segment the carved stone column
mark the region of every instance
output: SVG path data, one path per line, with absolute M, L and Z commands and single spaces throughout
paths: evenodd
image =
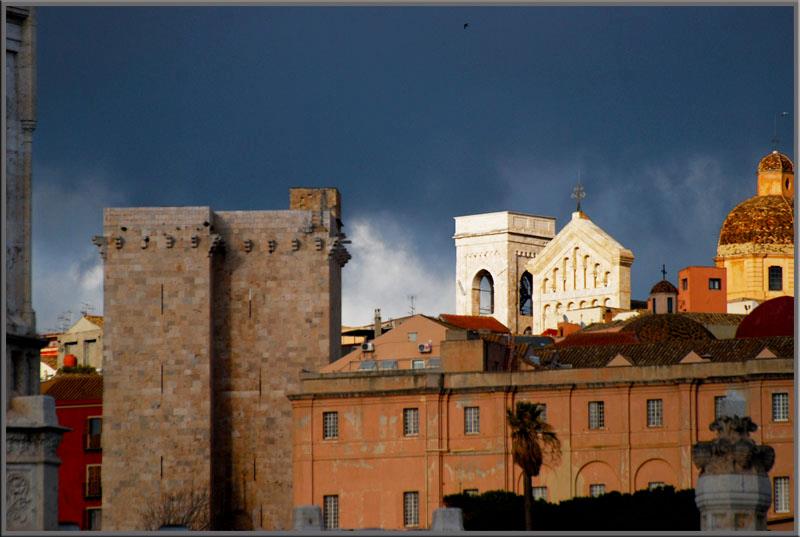
M 11 530 L 58 530 L 58 468 L 61 462 L 55 454 L 63 433 L 68 429 L 58 425 L 54 399 L 48 396 L 21 396 L 11 399 L 11 407 L 7 413 L 6 436 L 6 529 Z
M 766 513 L 771 503 L 771 487 L 768 472 L 773 466 L 775 455 L 773 448 L 766 445 L 758 445 L 750 437 L 750 433 L 757 430 L 757 426 L 749 417 L 723 416 L 711 423 L 710 429 L 717 432 L 718 438 L 708 442 L 699 442 L 693 446 L 692 453 L 694 464 L 699 468 L 700 473 L 695 493 L 695 500 L 701 515 L 701 530 L 747 531 L 758 530 L 767 530 Z

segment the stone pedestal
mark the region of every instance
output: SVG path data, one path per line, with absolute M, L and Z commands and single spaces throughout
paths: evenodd
M 771 503 L 771 484 L 767 473 L 773 466 L 775 455 L 773 448 L 765 445 L 757 445 L 750 437 L 750 433 L 758 428 L 749 417 L 734 414 L 721 416 L 710 425 L 711 430 L 717 432 L 718 437 L 712 441 L 696 443 L 692 449 L 693 461 L 700 471 L 695 494 L 695 501 L 701 515 L 701 530 L 742 531 L 767 530 L 766 513 Z M 741 402 L 735 400 L 730 404 L 744 407 Z
M 462 510 L 459 508 L 439 508 L 433 511 L 432 531 L 464 531 Z
M 308 505 L 294 508 L 293 513 L 293 529 L 296 531 L 320 531 L 323 529 L 322 518 L 322 511 L 320 507 L 315 505 Z
M 695 493 L 696 504 L 701 512 L 701 530 L 767 530 L 766 514 L 771 502 L 771 483 L 766 475 L 721 474 L 717 475 L 705 475 L 699 478 Z
M 6 422 L 6 517 L 8 530 L 58 530 L 58 469 L 60 462 L 56 455 L 56 450 L 66 429 L 57 424 L 54 398 L 47 396 L 20 396 L 12 399 Z

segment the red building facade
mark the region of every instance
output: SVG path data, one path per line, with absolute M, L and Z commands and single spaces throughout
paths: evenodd
M 102 457 L 101 435 L 102 427 L 102 402 L 103 380 L 101 375 L 83 375 L 61 374 L 41 384 L 42 394 L 54 397 L 59 424 L 69 428 L 56 452 L 61 461 L 59 472 L 59 524 L 77 524 L 81 530 L 101 530 L 102 510 L 101 471 Z

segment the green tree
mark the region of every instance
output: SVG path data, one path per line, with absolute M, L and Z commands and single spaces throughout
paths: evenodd
M 561 453 L 560 442 L 552 427 L 546 422 L 543 415 L 544 407 L 539 404 L 521 401 L 517 403 L 515 410 L 507 409 L 507 417 L 511 432 L 513 461 L 522 469 L 524 476 L 524 494 L 525 526 L 526 530 L 533 530 L 533 510 L 532 477 L 539 475 L 542 464 L 546 458 L 552 461 L 559 461 Z

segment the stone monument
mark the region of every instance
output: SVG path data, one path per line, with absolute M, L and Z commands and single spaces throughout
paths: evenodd
M 720 417 L 710 424 L 710 429 L 718 434 L 715 440 L 694 444 L 692 451 L 693 461 L 700 471 L 694 498 L 701 514 L 701 530 L 744 531 L 767 530 L 766 513 L 771 503 L 771 488 L 768 473 L 774 464 L 775 452 L 771 446 L 757 444 L 749 435 L 758 427 L 746 414 L 745 400 L 735 392 L 729 392 L 722 406 Z
M 6 486 L 4 530 L 58 530 L 58 467 L 60 462 L 55 453 L 65 428 L 58 426 L 53 397 L 39 395 L 39 349 L 47 343 L 36 336 L 31 287 L 31 215 L 32 137 L 35 126 L 35 12 L 33 8 L 6 7 L 6 85 L 7 90 L 6 157 L 6 205 L 2 208 L 5 219 L 6 276 L 5 365 Z

